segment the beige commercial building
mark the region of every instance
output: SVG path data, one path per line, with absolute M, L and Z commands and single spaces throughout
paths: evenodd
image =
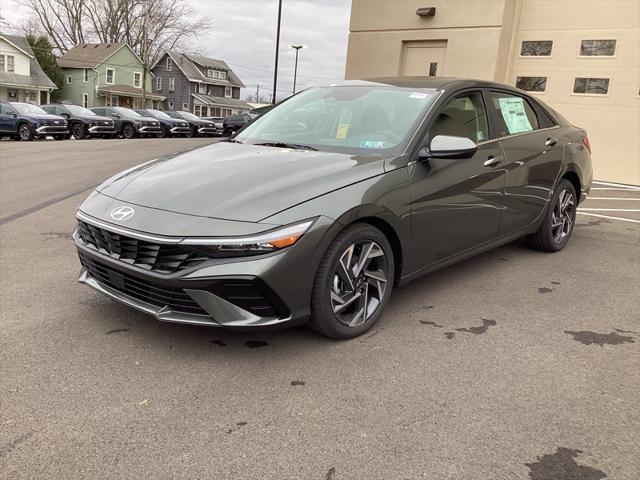
M 594 171 L 597 179 L 632 184 L 640 184 L 640 0 L 352 0 L 352 5 L 346 73 L 346 79 L 402 75 L 430 75 L 463 77 L 492 80 L 517 86 L 531 93 L 558 110 L 573 123 L 587 129 L 593 150 Z

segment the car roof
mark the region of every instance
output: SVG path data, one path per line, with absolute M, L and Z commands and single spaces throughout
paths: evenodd
M 451 91 L 463 88 L 497 88 L 515 91 L 523 93 L 514 87 L 496 82 L 474 79 L 469 79 L 454 77 L 420 76 L 399 76 L 395 77 L 390 77 L 368 78 L 360 80 L 349 80 L 333 84 L 330 86 L 359 86 L 374 85 L 404 88 L 414 88 Z

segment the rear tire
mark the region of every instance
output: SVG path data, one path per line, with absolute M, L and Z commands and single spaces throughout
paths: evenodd
M 316 275 L 312 292 L 312 316 L 310 326 L 321 334 L 337 339 L 347 339 L 356 337 L 371 329 L 379 320 L 391 294 L 394 277 L 394 268 L 393 251 L 387 239 L 381 231 L 369 224 L 357 223 L 348 227 L 337 236 L 326 251 Z
M 535 249 L 546 252 L 555 252 L 564 248 L 569 241 L 575 226 L 576 211 L 578 202 L 574 186 L 570 181 L 563 179 L 558 185 L 546 212 L 543 220 L 537 232 L 529 237 L 530 246 Z

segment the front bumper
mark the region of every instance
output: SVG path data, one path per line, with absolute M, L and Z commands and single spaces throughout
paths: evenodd
M 92 245 L 84 243 L 78 231 L 73 235 L 82 266 L 79 282 L 89 286 L 112 298 L 151 315 L 162 321 L 233 328 L 262 327 L 274 328 L 283 325 L 291 325 L 305 322 L 310 314 L 311 289 L 313 284 L 313 256 L 320 236 L 327 226 L 327 222 L 321 218 L 295 246 L 275 253 L 238 258 L 213 258 L 188 268 L 168 274 L 147 270 L 112 257 L 104 250 L 98 250 Z M 85 223 L 88 216 L 79 214 Z
M 91 134 L 115 134 L 116 132 L 115 125 L 97 125 L 88 128 L 88 132 Z
M 67 126 L 62 125 L 58 126 L 47 125 L 43 125 L 35 129 L 36 133 L 40 135 L 51 135 L 68 134 L 69 132 Z
M 162 130 L 160 126 L 159 125 L 157 126 L 143 126 L 139 127 L 138 132 L 138 133 L 143 134 L 160 134 Z
M 186 126 L 174 126 L 176 127 L 172 127 L 170 130 L 171 133 L 176 134 L 189 133 L 190 129 L 190 127 Z
M 222 132 L 214 127 L 201 127 L 197 129 L 199 135 L 200 134 L 218 134 Z

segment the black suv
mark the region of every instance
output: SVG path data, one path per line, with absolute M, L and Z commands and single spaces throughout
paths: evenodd
M 212 136 L 217 134 L 218 132 L 214 123 L 210 121 L 203 119 L 189 112 L 183 111 L 167 111 L 166 113 L 173 118 L 189 121 L 190 131 L 187 135 L 188 137 L 203 136 Z
M 58 115 L 66 119 L 68 123 L 68 127 L 71 136 L 79 140 L 90 137 L 114 138 L 116 132 L 114 121 L 109 118 L 96 115 L 92 110 L 76 105 L 68 104 L 50 104 L 42 107 L 47 113 Z
M 153 117 L 160 123 L 161 131 L 158 135 L 160 138 L 180 136 L 183 135 L 187 136 L 190 132 L 190 124 L 185 120 L 173 118 L 162 111 L 153 109 L 134 109 L 135 112 L 145 117 Z
M 68 134 L 67 121 L 62 117 L 55 115 L 50 115 L 39 107 L 27 103 L 15 102 L 0 103 L 0 136 L 8 136 L 25 141 L 29 141 L 35 138 L 42 138 L 49 135 L 58 140 L 62 140 L 66 138 Z
M 129 139 L 139 136 L 158 136 L 161 132 L 160 122 L 152 117 L 144 117 L 132 110 L 127 108 L 114 106 L 116 107 L 96 107 L 89 109 L 98 115 L 106 116 L 113 119 L 115 123 L 116 133 L 124 138 Z
M 248 125 L 253 119 L 249 114 L 245 113 L 242 114 L 232 115 L 224 118 L 223 122 L 223 126 L 224 130 L 223 133 L 225 136 L 229 136 Z

